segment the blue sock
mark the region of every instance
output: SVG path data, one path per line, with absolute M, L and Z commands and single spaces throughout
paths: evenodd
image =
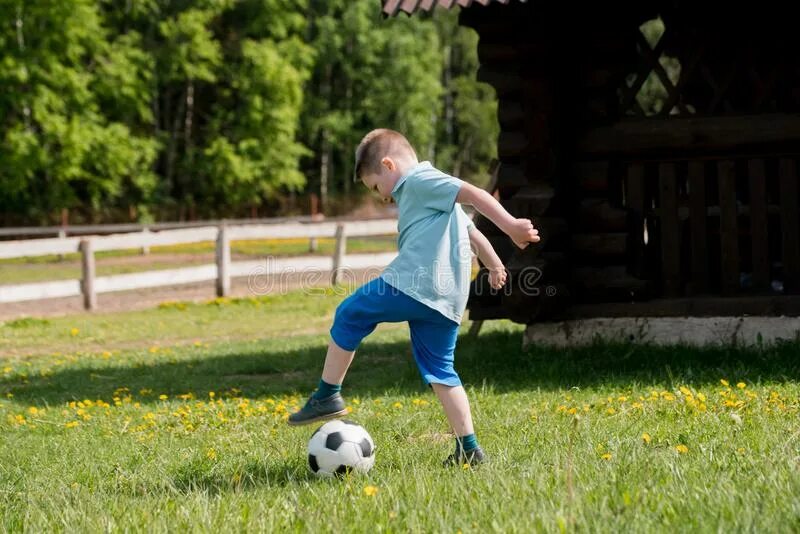
M 458 451 L 462 450 L 466 452 L 470 451 L 477 448 L 478 446 L 476 435 L 474 433 L 456 438 L 456 450 Z
M 319 385 L 317 391 L 313 393 L 312 397 L 317 400 L 321 400 L 341 391 L 341 384 L 330 384 L 324 381 L 325 380 L 320 380 Z

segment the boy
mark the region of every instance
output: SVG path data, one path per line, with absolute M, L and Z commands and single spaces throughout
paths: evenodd
M 483 234 L 475 228 L 459 204 L 470 204 L 504 231 L 521 248 L 540 239 L 530 220 L 514 218 L 487 192 L 437 170 L 428 162 L 418 162 L 416 153 L 403 135 L 393 130 L 379 129 L 366 134 L 356 150 L 355 177 L 388 202 L 392 198 L 398 205 L 399 255 L 377 278 L 365 284 L 339 305 L 330 331 L 331 337 L 319 386 L 304 407 L 290 416 L 288 422 L 294 426 L 346 415 L 345 404 L 339 390 L 359 343 L 381 322 L 408 322 L 414 358 L 425 382 L 431 386 L 439 399 L 456 437 L 456 451 L 445 460 L 445 465 L 478 464 L 486 458 L 475 437 L 468 399 L 453 365 L 454 353 L 460 322 L 468 299 L 473 248 L 488 270 L 491 288 L 500 289 L 506 282 L 506 272 L 501 261 Z

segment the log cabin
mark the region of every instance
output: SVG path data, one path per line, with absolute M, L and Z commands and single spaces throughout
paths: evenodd
M 489 291 L 484 272 L 475 279 L 468 305 L 471 320 L 506 318 L 523 324 L 579 318 L 772 315 L 800 315 L 800 188 L 797 181 L 800 144 L 800 41 L 794 33 L 793 19 L 782 5 L 680 1 L 556 2 L 513 0 L 383 0 L 383 14 L 388 17 L 460 7 L 459 23 L 478 33 L 479 80 L 494 86 L 498 100 L 498 159 L 494 187 L 503 205 L 515 216 L 531 218 L 542 234 L 542 243 L 520 251 L 490 222 L 478 217 L 477 226 L 489 237 L 510 272 L 510 283 L 500 292 Z

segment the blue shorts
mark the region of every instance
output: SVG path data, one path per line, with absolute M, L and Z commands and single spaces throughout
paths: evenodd
M 447 318 L 439 312 L 403 293 L 378 277 L 362 286 L 338 306 L 330 333 L 335 343 L 344 350 L 355 351 L 364 337 L 370 334 L 376 327 L 378 323 L 407 321 L 409 325 L 413 355 L 423 379 L 427 384 L 436 383 L 452 386 L 462 385 L 460 379 L 453 366 L 456 342 L 459 329 L 459 324 Z

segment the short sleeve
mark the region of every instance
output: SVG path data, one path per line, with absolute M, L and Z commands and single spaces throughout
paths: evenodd
M 437 173 L 432 175 L 426 175 L 418 176 L 413 182 L 413 188 L 415 195 L 420 203 L 425 208 L 446 212 L 452 211 L 463 182 L 459 179 L 442 173 Z

